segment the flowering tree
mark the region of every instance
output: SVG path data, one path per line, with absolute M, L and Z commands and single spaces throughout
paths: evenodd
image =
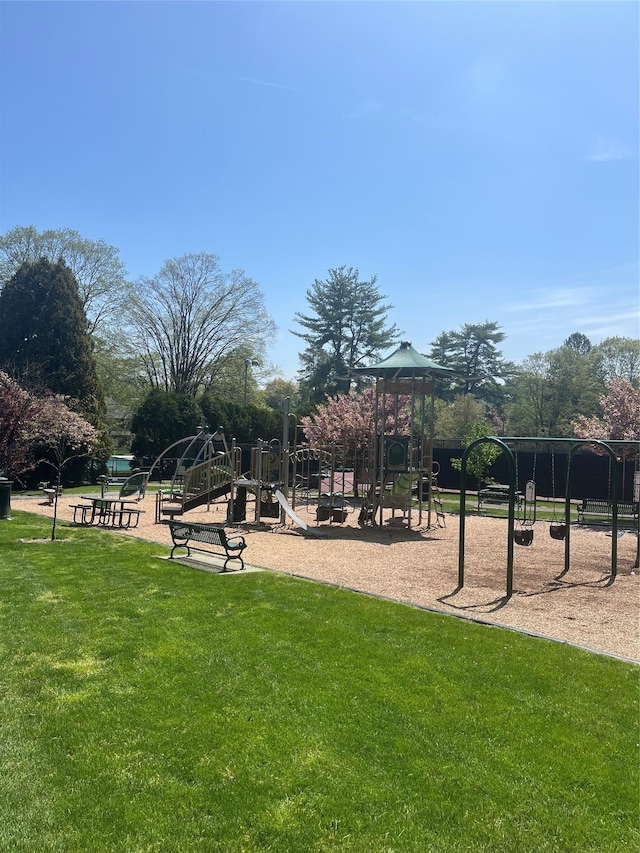
M 19 479 L 20 475 L 36 466 L 31 453 L 31 441 L 28 428 L 37 416 L 38 404 L 36 398 L 22 388 L 4 372 L 0 371 L 0 474 L 13 479 Z
M 98 443 L 98 432 L 84 418 L 69 409 L 62 397 L 51 394 L 39 397 L 27 392 L 5 373 L 0 371 L 0 472 L 10 477 L 17 478 L 43 461 L 52 466 L 56 472 L 56 486 L 60 487 L 62 470 L 70 460 L 90 453 Z M 52 540 L 55 539 L 58 488 L 56 488 L 52 534 Z
M 340 447 L 344 455 L 344 464 L 352 464 L 358 472 L 358 461 L 367 449 L 371 454 L 373 446 L 375 407 L 375 390 L 370 387 L 359 393 L 354 391 L 328 398 L 326 403 L 318 405 L 315 413 L 300 420 L 307 440 L 313 447 L 321 447 L 334 444 Z M 397 424 L 399 431 L 409 433 L 409 397 L 399 397 Z M 393 432 L 395 421 L 395 398 L 391 394 L 386 398 L 385 431 Z
M 338 444 L 349 454 L 351 460 L 364 449 L 371 448 L 374 424 L 375 406 L 375 392 L 373 388 L 366 388 L 360 394 L 354 391 L 328 398 L 326 403 L 318 405 L 315 413 L 300 420 L 308 442 L 315 446 Z M 398 424 L 399 429 L 409 431 L 409 414 L 406 404 L 409 399 L 400 397 Z M 388 396 L 386 402 L 386 419 L 385 430 L 393 430 L 395 406 L 393 396 Z
M 602 417 L 595 417 L 589 418 L 582 416 L 573 422 L 572 426 L 577 437 L 587 439 L 617 440 L 622 441 L 636 442 L 640 441 L 640 389 L 635 387 L 627 378 L 614 378 L 607 383 L 607 393 L 599 398 L 599 402 L 603 413 Z M 628 456 L 637 453 L 637 448 L 630 447 L 627 452 L 620 454 Z
M 56 470 L 56 483 L 52 532 L 51 539 L 55 540 L 58 495 L 63 467 L 71 460 L 88 454 L 98 445 L 99 435 L 91 424 L 75 412 L 70 410 L 61 396 L 55 395 L 48 395 L 39 399 L 39 406 L 37 417 L 28 429 L 36 452 L 40 451 L 53 458 L 43 459 Z

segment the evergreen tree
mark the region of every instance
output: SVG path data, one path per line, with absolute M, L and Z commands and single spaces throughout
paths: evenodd
M 592 345 L 589 339 L 582 333 L 574 332 L 563 342 L 563 346 L 573 349 L 581 355 L 588 355 L 592 349 Z
M 198 400 L 205 419 L 212 431 L 221 426 L 228 440 L 234 438 L 240 444 L 253 444 L 259 439 L 268 441 L 274 439 L 281 439 L 283 432 L 283 411 L 249 403 L 246 407 L 241 403 L 211 395 L 205 394 Z
M 365 365 L 394 344 L 400 334 L 396 326 L 387 324 L 387 312 L 393 307 L 385 302 L 376 285 L 377 279 L 375 275 L 368 281 L 359 281 L 359 269 L 342 267 L 329 270 L 329 278 L 325 281 L 316 280 L 306 295 L 312 314 L 295 313 L 295 319 L 306 331 L 291 331 L 308 345 L 301 355 L 302 368 L 300 372 L 302 389 L 313 401 L 321 401 L 326 394 L 343 393 L 349 391 L 348 371 L 352 368 Z
M 176 441 L 197 434 L 204 421 L 200 407 L 192 396 L 152 388 L 134 414 L 131 421 L 131 430 L 134 435 L 130 451 L 137 456 L 155 459 L 168 447 Z
M 116 323 L 127 296 L 126 270 L 119 257 L 119 250 L 101 240 L 92 240 L 81 236 L 78 232 L 67 228 L 40 232 L 32 225 L 16 227 L 0 236 L 0 290 L 24 262 L 34 262 L 44 258 L 54 263 L 62 259 L 72 272 L 76 280 L 82 305 L 88 320 L 88 330 L 92 334 Z
M 72 408 L 87 419 L 99 434 L 97 456 L 106 459 L 112 450 L 105 425 L 105 400 L 99 381 L 85 314 L 74 275 L 63 261 L 40 260 L 22 264 L 0 293 L 0 363 L 7 372 L 39 392 L 46 390 L 64 397 Z
M 486 321 L 481 324 L 463 324 L 459 331 L 442 332 L 432 343 L 429 357 L 438 363 L 454 369 L 458 378 L 451 382 L 447 388 L 443 387 L 441 394 L 444 399 L 453 400 L 459 394 L 471 394 L 498 409 L 502 407 L 504 381 L 514 373 L 515 365 L 503 358 L 498 346 L 506 337 L 496 322 Z

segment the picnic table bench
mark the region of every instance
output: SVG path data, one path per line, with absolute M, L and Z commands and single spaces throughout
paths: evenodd
M 124 529 L 138 526 L 141 511 L 126 505 L 134 502 L 133 501 L 115 496 L 92 496 L 86 495 L 81 498 L 88 503 L 71 504 L 69 509 L 73 509 L 73 520 L 75 524 L 86 526 L 94 524 L 110 527 Z
M 41 489 L 43 496 L 47 498 L 48 504 L 52 506 L 56 495 L 56 490 L 59 497 L 63 495 L 63 487 L 61 486 L 59 487 L 51 487 L 53 488 L 46 487 L 42 487 Z
M 579 521 L 584 521 L 586 516 L 604 516 L 608 518 L 612 517 L 613 511 L 613 502 L 605 499 L 599 499 L 583 498 L 582 503 L 577 508 Z M 626 518 L 637 519 L 638 515 L 638 504 L 633 502 L 619 501 L 617 505 L 618 511 L 618 518 Z
M 478 491 L 478 510 L 482 508 L 483 504 L 500 505 L 508 506 L 509 500 L 509 493 L 510 489 L 509 485 L 496 484 L 483 488 Z M 517 507 L 521 506 L 523 495 L 520 491 L 516 491 L 515 496 L 515 503 Z
M 212 524 L 191 522 L 171 519 L 167 521 L 174 544 L 170 557 L 172 559 L 177 548 L 182 547 L 186 548 L 189 557 L 192 549 L 204 553 L 215 553 L 216 549 L 222 551 L 226 557 L 222 571 L 226 571 L 228 563 L 233 560 L 240 561 L 240 570 L 244 569 L 244 563 L 242 553 L 246 547 L 244 536 L 228 537 L 224 528 Z M 203 548 L 192 544 L 195 542 L 210 546 L 212 548 Z

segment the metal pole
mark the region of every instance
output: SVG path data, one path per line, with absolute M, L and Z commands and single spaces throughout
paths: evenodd
M 474 448 L 481 443 L 488 442 L 496 444 L 505 452 L 509 463 L 509 491 L 508 524 L 507 566 L 506 589 L 506 597 L 511 597 L 513 590 L 513 566 L 514 544 L 515 514 L 515 493 L 516 489 L 515 460 L 511 448 L 503 441 L 496 437 L 482 437 L 473 441 L 465 450 L 462 458 L 461 473 L 459 544 L 458 588 L 462 588 L 464 584 L 464 558 L 466 507 L 466 489 L 467 459 Z

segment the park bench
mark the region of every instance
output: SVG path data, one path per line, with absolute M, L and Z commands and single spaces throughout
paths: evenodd
M 594 516 L 611 518 L 613 513 L 613 502 L 605 499 L 599 499 L 583 498 L 582 504 L 577 507 L 579 521 L 584 522 L 588 516 Z M 637 519 L 638 515 L 638 504 L 630 502 L 618 501 L 618 519 Z
M 218 550 L 222 551 L 226 557 L 222 571 L 226 571 L 228 563 L 233 560 L 239 561 L 241 570 L 244 569 L 244 562 L 242 558 L 242 552 L 247 547 L 243 536 L 228 538 L 224 528 L 211 524 L 172 520 L 166 521 L 169 526 L 174 545 L 169 558 L 173 558 L 175 550 L 180 547 L 186 548 L 189 557 L 192 549 L 204 553 L 214 553 Z M 210 546 L 211 548 L 196 547 L 195 542 Z

